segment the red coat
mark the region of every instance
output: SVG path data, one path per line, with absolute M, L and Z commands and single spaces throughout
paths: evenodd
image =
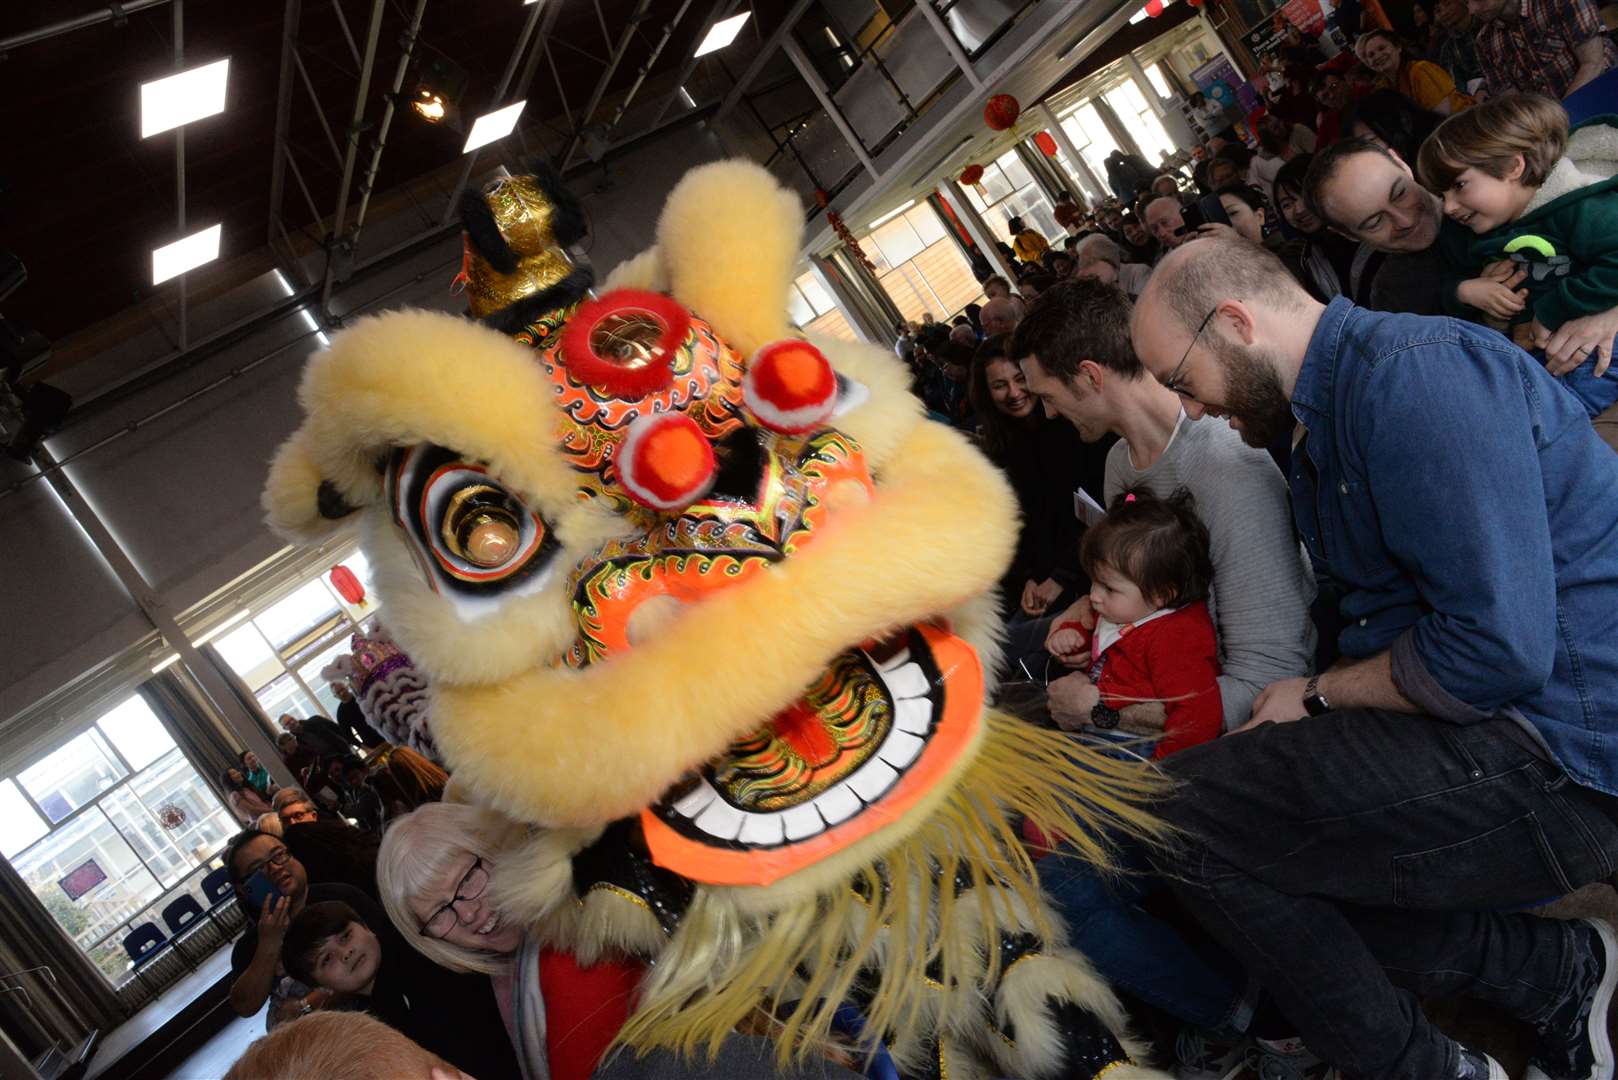
M 1144 701 L 1162 701 L 1166 710 L 1165 733 L 1153 750 L 1154 759 L 1217 737 L 1223 729 L 1222 701 L 1217 681 L 1219 671 L 1215 628 L 1205 602 L 1198 602 L 1130 629 L 1101 655 L 1101 673 L 1096 683 L 1104 703 L 1115 710 Z

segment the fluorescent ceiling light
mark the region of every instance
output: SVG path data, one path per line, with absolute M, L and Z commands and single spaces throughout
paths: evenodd
M 746 11 L 723 20 L 713 25 L 693 55 L 699 57 L 724 48 L 732 43 L 739 34 L 744 24 L 751 17 L 751 11 Z
M 679 87 L 679 95 L 686 104 L 688 108 L 693 109 L 697 107 L 694 99 L 689 93 L 683 85 Z
M 208 228 L 153 251 L 153 285 L 159 284 L 218 258 L 222 225 L 216 224 Z
M 871 222 L 869 227 L 873 230 L 879 226 L 904 213 L 915 205 L 916 199 L 911 199 L 892 211 Z
M 221 112 L 225 109 L 225 94 L 229 63 L 229 58 L 143 84 L 140 88 L 141 98 L 141 136 L 145 138 Z
M 177 653 L 169 655 L 151 668 L 152 674 L 157 674 L 176 663 L 179 659 L 179 655 Z
M 522 111 L 526 104 L 526 99 L 477 118 L 468 136 L 463 153 L 470 152 L 504 137 L 513 130 Z

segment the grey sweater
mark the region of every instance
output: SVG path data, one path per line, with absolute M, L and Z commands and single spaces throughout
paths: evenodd
M 1227 732 L 1248 721 L 1258 692 L 1275 681 L 1307 675 L 1312 667 L 1316 635 L 1309 615 L 1316 588 L 1306 555 L 1292 528 L 1288 488 L 1280 471 L 1266 451 L 1248 447 L 1223 419 L 1207 417 L 1196 420 L 1183 416 L 1164 453 L 1149 469 L 1139 470 L 1131 463 L 1128 444 L 1120 440 L 1109 453 L 1104 484 L 1108 503 L 1125 488 L 1143 487 L 1162 498 L 1185 486 L 1195 499 L 1197 512 L 1209 530 L 1214 577 L 1210 606 L 1217 630 L 1222 675 L 1218 678 Z

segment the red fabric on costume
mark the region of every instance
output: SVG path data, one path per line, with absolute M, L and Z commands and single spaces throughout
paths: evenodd
M 544 999 L 547 1053 L 552 1080 L 589 1080 L 633 1008 L 635 994 L 645 968 L 639 964 L 606 960 L 589 967 L 582 967 L 571 953 L 543 949 L 540 954 L 539 977 Z
M 1223 721 L 1222 701 L 1216 679 L 1219 673 L 1215 628 L 1205 602 L 1198 602 L 1132 628 L 1104 652 L 1102 670 L 1097 686 L 1106 705 L 1119 710 L 1142 701 L 1162 701 L 1166 711 L 1165 733 L 1157 743 L 1152 756 L 1160 759 L 1177 751 L 1213 739 L 1221 733 Z

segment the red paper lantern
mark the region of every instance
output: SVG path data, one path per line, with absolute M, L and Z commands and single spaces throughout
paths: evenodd
M 1058 151 L 1057 144 L 1052 135 L 1047 131 L 1039 131 L 1034 138 L 1035 144 L 1045 156 L 1055 158 Z
M 1164 7 L 1162 0 L 1148 0 L 1145 6 L 1145 10 L 1148 16 L 1154 18 L 1158 17 L 1163 13 Z
M 829 194 L 823 189 L 817 188 L 814 193 L 815 201 L 818 207 L 825 208 L 829 206 L 830 198 Z
M 347 566 L 339 565 L 332 568 L 329 574 L 329 581 L 343 600 L 351 605 L 358 606 L 365 602 L 366 592 L 363 584 Z
M 1008 94 L 996 94 L 988 99 L 984 112 L 985 123 L 993 130 L 1003 131 L 1012 127 L 1020 113 L 1020 105 L 1016 98 Z M 1160 0 L 1152 0 L 1159 4 Z
M 971 164 L 964 169 L 960 175 L 960 182 L 965 185 L 975 185 L 980 182 L 984 174 L 984 170 L 983 166 L 976 164 Z
M 1204 0 L 1186 0 L 1192 8 L 1200 8 L 1203 6 Z

